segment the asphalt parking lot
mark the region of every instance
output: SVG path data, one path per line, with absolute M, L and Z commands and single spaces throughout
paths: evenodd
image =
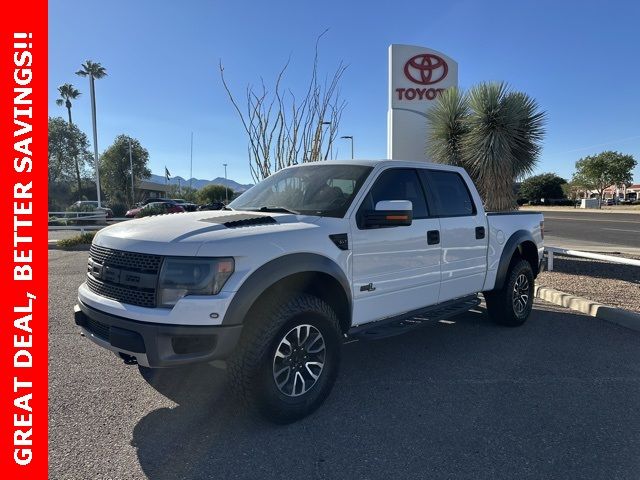
M 123 365 L 115 356 L 80 337 L 71 317 L 78 285 L 84 280 L 87 252 L 49 251 L 50 479 L 224 479 L 305 478 L 336 479 L 543 478 L 638 479 L 640 473 L 640 333 L 539 302 L 526 326 L 514 329 L 494 326 L 481 309 L 456 317 L 453 324 L 435 323 L 411 334 L 374 342 L 356 342 L 345 345 L 341 374 L 328 401 L 312 416 L 291 426 L 275 426 L 249 416 L 226 394 L 224 369 L 208 366 L 164 372 L 157 379 L 143 378 L 136 367 Z

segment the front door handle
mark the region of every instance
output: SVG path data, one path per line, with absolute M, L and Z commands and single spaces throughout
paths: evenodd
M 475 238 L 478 239 L 484 239 L 485 237 L 485 227 L 481 226 L 475 228 Z
M 433 245 L 441 243 L 440 242 L 440 235 L 438 230 L 432 230 L 427 232 L 427 242 L 429 245 Z

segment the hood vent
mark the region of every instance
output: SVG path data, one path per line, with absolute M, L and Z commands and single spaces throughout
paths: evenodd
M 253 217 L 225 222 L 223 225 L 228 228 L 237 228 L 251 226 L 273 224 L 277 224 L 276 220 L 272 217 L 268 216 L 262 216 L 258 217 Z
M 234 213 L 227 215 L 222 215 L 218 217 L 211 217 L 200 221 L 224 225 L 226 228 L 238 228 L 252 226 L 273 224 L 277 224 L 276 220 L 272 217 L 267 215 L 260 215 L 240 213 Z

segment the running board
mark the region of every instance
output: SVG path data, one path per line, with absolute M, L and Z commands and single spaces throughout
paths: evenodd
M 348 333 L 349 337 L 365 340 L 374 340 L 381 339 L 403 334 L 425 325 L 440 321 L 465 312 L 479 305 L 481 302 L 477 295 L 472 295 L 415 311 L 352 328 Z

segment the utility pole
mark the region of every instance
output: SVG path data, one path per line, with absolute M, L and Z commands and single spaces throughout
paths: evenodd
M 224 163 L 223 166 L 224 166 L 225 174 L 225 204 L 228 204 L 228 188 L 229 188 L 227 184 L 227 163 Z
M 132 200 L 132 204 L 133 206 L 135 202 L 134 183 L 134 174 L 132 158 L 132 150 L 131 137 L 128 138 L 129 150 L 130 167 L 131 171 L 131 186 Z
M 191 145 L 190 164 L 190 170 L 189 187 L 191 190 L 192 186 L 192 181 L 193 175 L 192 171 L 193 161 L 193 132 L 191 132 Z

